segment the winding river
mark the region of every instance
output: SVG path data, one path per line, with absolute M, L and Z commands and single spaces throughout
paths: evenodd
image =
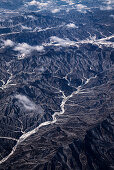
M 8 160 L 14 153 L 18 145 L 26 139 L 37 132 L 38 132 L 38 130 L 42 127 L 52 124 L 56 123 L 57 121 L 56 115 L 57 116 L 58 116 L 62 114 L 64 114 L 65 110 L 65 105 L 68 100 L 72 97 L 73 97 L 73 95 L 81 93 L 82 89 L 83 91 L 82 86 L 79 86 L 76 91 L 74 91 L 71 95 L 67 96 L 65 96 L 64 92 L 60 90 L 61 94 L 62 92 L 62 97 L 63 99 L 60 106 L 61 110 L 60 112 L 55 112 L 52 116 L 53 120 L 52 118 L 52 121 L 47 121 L 40 124 L 39 126 L 32 130 L 26 133 L 25 133 L 21 136 L 20 137 L 17 141 L 16 145 L 13 147 L 11 153 L 5 157 L 0 161 L 0 165 L 1 164 Z M 97 77 L 95 76 L 96 77 L 92 77 L 88 79 L 87 78 L 85 84 L 88 84 L 92 78 L 93 79 Z M 4 137 L 8 139 L 10 138 L 6 137 Z

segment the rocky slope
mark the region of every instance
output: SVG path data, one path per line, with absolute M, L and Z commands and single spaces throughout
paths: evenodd
M 91 2 L 75 3 L 68 1 L 61 1 L 58 5 L 58 1 L 51 1 L 51 5 L 36 1 L 31 2 L 25 1 L 17 6 L 19 7 L 11 10 L 9 5 L 4 11 L 4 0 L 0 7 L 3 11 L 0 14 L 0 93 L 0 170 L 14 170 L 16 169 L 23 170 L 29 169 L 36 170 L 111 170 L 114 168 L 113 151 L 114 139 L 113 128 L 114 110 L 113 77 L 114 68 L 113 17 L 113 4 L 109 4 L 103 3 L 103 11 L 101 6 L 102 2 L 94 2 L 92 5 Z M 110 7 L 110 10 L 105 10 L 106 6 Z M 8 15 L 11 11 L 11 16 Z

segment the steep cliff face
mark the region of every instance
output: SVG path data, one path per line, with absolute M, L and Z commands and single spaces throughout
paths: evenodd
M 0 103 L 0 170 L 25 170 L 27 169 L 40 170 L 111 170 L 114 168 L 113 161 L 113 136 L 114 103 L 113 82 L 114 65 L 113 20 L 113 2 L 97 2 L 51 1 L 17 1 L 16 7 L 12 8 L 9 3 L 13 4 L 15 1 L 2 1 L 0 8 L 2 12 L 0 14 Z M 6 9 L 3 5 L 7 3 Z

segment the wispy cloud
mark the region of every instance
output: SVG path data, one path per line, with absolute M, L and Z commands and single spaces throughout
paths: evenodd
M 102 6 L 100 6 L 100 10 L 112 10 L 114 7 L 114 1 L 112 0 L 106 0 L 104 1 Z
M 70 23 L 66 25 L 68 28 L 78 28 L 74 23 Z
M 32 30 L 32 28 L 30 27 L 26 27 L 28 26 L 21 25 L 21 28 L 24 30 Z
M 108 5 L 109 6 L 102 6 L 101 5 L 100 10 L 104 11 L 102 10 L 112 10 L 112 6 Z
M 63 39 L 55 36 L 51 36 L 53 37 L 50 37 L 50 43 L 55 45 L 56 46 L 63 46 L 63 47 L 75 45 L 75 42 L 68 39 L 69 38 Z
M 28 5 L 31 6 L 37 6 L 38 8 L 47 7 L 48 6 L 50 2 L 49 1 L 45 2 L 39 2 L 35 0 L 31 0 L 33 1 L 28 2 Z
M 42 45 L 40 46 L 36 45 L 38 46 L 32 46 L 26 43 L 16 43 L 12 41 L 9 39 L 5 40 L 2 40 L 2 44 L 3 48 L 5 47 L 9 47 L 7 46 L 12 47 L 13 47 L 13 50 L 17 52 L 18 52 L 18 58 L 21 59 L 31 54 L 32 51 L 36 51 L 40 52 L 44 51 L 44 47 Z
M 54 9 L 50 12 L 55 13 L 56 13 L 60 12 L 60 9 Z
M 96 36 L 91 37 L 93 36 L 88 37 L 87 39 L 75 41 L 71 41 L 71 40 L 67 38 L 63 39 L 56 36 L 54 36 L 50 37 L 50 41 L 49 43 L 45 43 L 42 45 L 47 46 L 62 46 L 60 47 L 74 46 L 79 47 L 84 44 L 92 44 L 96 45 L 101 48 L 101 47 L 106 46 L 104 47 L 109 47 L 114 48 L 114 42 L 110 40 L 114 38 L 114 35 L 111 36 L 99 39 L 98 40 Z
M 114 20 L 114 15 L 110 15 L 110 18 L 111 16 Z
M 35 110 L 36 109 L 36 105 L 24 95 L 19 94 L 14 96 L 16 97 L 14 98 L 18 99 L 19 103 L 21 103 L 25 109 L 30 110 Z
M 8 39 L 4 41 L 3 42 L 5 47 L 10 46 L 8 47 L 13 47 L 15 43 L 9 39 Z
M 60 0 L 64 2 L 65 2 L 70 5 L 73 5 L 75 3 L 71 0 Z
M 33 51 L 35 50 L 40 52 L 44 50 L 44 47 L 42 46 L 31 46 L 26 43 L 19 43 L 16 47 L 15 45 L 14 51 L 20 52 L 19 53 L 19 58 L 23 58 L 28 55 Z
M 77 4 L 76 7 L 77 11 L 82 13 L 86 13 L 88 9 L 89 10 L 90 9 L 86 6 L 81 4 Z
M 31 15 L 27 15 L 27 17 L 33 20 L 36 20 L 36 17 Z

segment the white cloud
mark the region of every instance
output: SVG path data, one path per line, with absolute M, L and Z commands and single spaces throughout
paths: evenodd
M 112 0 L 105 0 L 104 3 L 105 4 L 110 5 L 114 4 L 114 1 Z
M 25 43 L 18 43 L 18 44 L 14 42 L 9 39 L 1 41 L 4 43 L 2 43 L 3 47 L 9 47 L 7 46 L 12 47 L 13 47 L 13 50 L 17 52 L 18 52 L 18 58 L 21 59 L 25 57 L 31 53 L 32 51 L 36 51 L 40 52 L 44 51 L 44 47 L 42 45 L 40 46 L 36 45 L 38 46 L 30 46 L 29 44 Z
M 112 10 L 114 7 L 114 0 L 106 0 L 102 3 L 104 4 L 100 7 L 100 10 Z
M 114 20 L 114 15 L 110 15 L 110 18 L 111 16 Z
M 35 0 L 33 0 L 27 4 L 30 6 L 38 6 L 39 8 L 48 6 L 49 2 L 50 1 L 44 2 L 38 2 Z
M 64 2 L 65 2 L 70 5 L 73 5 L 75 3 L 71 0 L 60 0 Z
M 35 16 L 29 15 L 26 16 L 29 18 L 35 20 L 36 19 Z
M 21 25 L 22 29 L 25 30 L 31 30 L 33 28 Z
M 60 12 L 60 9 L 54 9 L 50 12 L 55 13 L 56 13 Z
M 30 100 L 25 96 L 23 95 L 17 94 L 19 95 L 15 95 L 15 98 L 18 99 L 19 103 L 21 103 L 24 107 L 25 109 L 30 110 L 35 110 L 36 109 L 36 105 Z
M 104 47 L 102 46 L 114 48 L 114 43 L 111 41 L 110 41 L 113 37 L 114 39 L 114 35 L 111 36 L 99 39 L 96 38 L 96 36 L 90 37 L 88 39 L 84 40 L 82 40 L 76 43 L 83 44 L 88 44 L 88 43 L 96 45 L 101 48 Z
M 50 37 L 50 41 L 52 45 L 53 44 L 56 46 L 61 46 L 65 47 L 68 46 L 75 45 L 75 42 L 68 39 L 69 38 L 63 39 L 55 36 L 51 36 L 53 37 Z
M 14 42 L 9 39 L 8 39 L 4 41 L 4 46 L 7 47 L 7 46 L 12 47 L 14 46 Z
M 34 0 L 28 3 L 30 5 L 37 5 L 37 1 Z
M 54 36 L 50 37 L 50 43 L 45 43 L 42 45 L 47 46 L 53 46 L 51 45 L 56 46 L 61 46 L 65 47 L 70 46 L 74 46 L 79 47 L 80 45 L 87 44 L 92 44 L 96 45 L 101 48 L 104 47 L 102 46 L 114 48 L 114 42 L 113 42 L 110 40 L 114 38 L 114 35 L 111 36 L 99 39 L 98 40 L 96 36 L 91 37 L 93 36 L 88 37 L 87 39 L 76 41 L 72 41 L 68 39 L 69 38 L 64 39 Z
M 86 6 L 81 4 L 77 4 L 76 7 L 77 11 L 82 13 L 86 13 L 86 12 L 89 8 Z
M 31 46 L 26 43 L 20 43 L 22 44 L 19 43 L 16 47 L 15 45 L 14 51 L 15 51 L 19 52 L 20 56 L 19 54 L 19 58 L 23 58 L 28 55 L 33 51 L 35 50 L 40 52 L 44 50 L 44 47 L 42 46 Z
M 102 10 L 112 10 L 112 6 L 108 5 L 109 6 L 102 6 L 101 5 L 100 10 L 104 11 Z
M 73 23 L 71 23 L 69 24 L 65 25 L 69 28 L 79 28 Z

